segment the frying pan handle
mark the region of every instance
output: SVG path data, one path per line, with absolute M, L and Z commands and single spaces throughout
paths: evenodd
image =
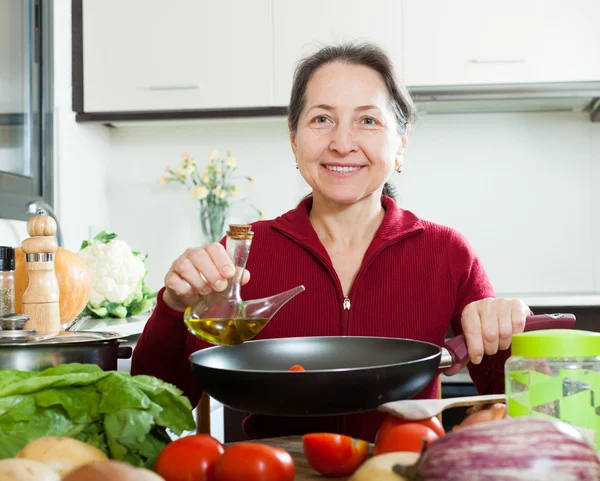
M 524 330 L 525 332 L 538 330 L 553 329 L 571 329 L 575 323 L 576 319 L 574 314 L 558 313 L 556 314 L 546 314 L 527 316 Z M 468 350 L 464 335 L 461 334 L 450 339 L 444 344 L 444 348 L 448 351 L 448 356 L 443 353 L 440 367 L 444 368 L 464 363 L 468 358 Z

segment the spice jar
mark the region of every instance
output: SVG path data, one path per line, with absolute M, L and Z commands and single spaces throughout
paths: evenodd
M 506 361 L 505 370 L 507 411 L 509 417 L 527 416 L 547 418 L 556 418 L 579 427 L 600 450 L 600 333 L 578 330 L 555 329 L 525 332 L 512 337 L 512 356 Z
M 15 252 L 14 248 L 6 246 L 0 246 L 0 317 L 9 315 L 15 313 L 14 300 L 14 281 L 15 259 Z

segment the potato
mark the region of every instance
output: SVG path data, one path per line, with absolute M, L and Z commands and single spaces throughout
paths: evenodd
M 407 478 L 393 472 L 392 468 L 395 464 L 410 465 L 415 464 L 419 457 L 419 453 L 409 452 L 392 452 L 371 457 L 361 465 L 359 469 L 353 474 L 349 481 L 403 481 Z
M 100 449 L 78 440 L 65 437 L 43 437 L 30 442 L 15 456 L 18 458 L 25 458 L 38 461 L 45 464 L 62 477 L 67 473 L 81 466 L 97 460 L 108 460 L 107 456 Z
M 0 461 L 0 481 L 60 481 L 61 477 L 46 465 L 37 461 L 26 459 L 5 459 Z
M 139 472 L 140 470 L 144 476 L 143 479 L 145 481 L 165 481 L 163 477 L 162 477 L 156 473 L 148 469 L 142 468 L 138 468 Z
M 163 478 L 147 470 L 134 467 L 123 462 L 111 460 L 109 461 L 95 461 L 80 467 L 69 473 L 61 481 L 156 481 L 164 481 Z

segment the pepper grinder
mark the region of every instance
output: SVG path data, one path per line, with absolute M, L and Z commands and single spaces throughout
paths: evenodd
M 53 217 L 46 215 L 44 209 L 39 209 L 36 215 L 31 217 L 27 223 L 27 231 L 30 236 L 22 242 L 22 249 L 26 257 L 26 267 L 29 277 L 29 284 L 22 297 L 23 314 L 27 315 L 30 319 L 25 326 L 25 329 L 33 329 L 39 334 L 55 335 L 61 330 L 59 303 L 59 288 L 54 265 L 54 256 L 58 248 L 57 242 L 54 237 L 57 229 L 56 222 Z

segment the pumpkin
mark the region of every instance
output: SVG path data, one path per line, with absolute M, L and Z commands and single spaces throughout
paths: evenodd
M 59 288 L 59 297 L 60 319 L 61 324 L 69 322 L 82 312 L 90 299 L 93 285 L 90 271 L 84 260 L 76 254 L 59 246 L 54 258 L 54 265 Z M 25 266 L 26 262 L 25 255 L 20 248 L 15 248 L 15 309 L 17 313 L 22 313 L 22 296 L 28 286 L 29 280 L 28 274 Z

